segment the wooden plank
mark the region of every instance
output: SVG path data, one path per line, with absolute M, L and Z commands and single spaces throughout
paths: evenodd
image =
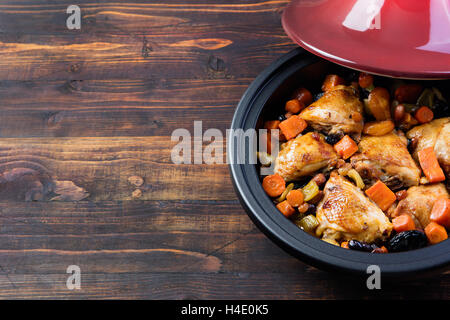
M 0 204 L 0 222 L 3 227 L 0 236 L 0 258 L 5 257 L 2 264 L 3 270 L 14 270 L 14 273 L 40 274 L 57 272 L 67 267 L 68 261 L 81 267 L 87 272 L 105 273 L 148 272 L 197 272 L 201 269 L 205 272 L 289 272 L 298 266 L 298 261 L 286 254 L 267 239 L 253 224 L 237 202 L 184 201 L 180 202 L 168 201 L 99 202 L 54 202 L 50 203 L 10 202 Z M 43 264 L 35 261 L 46 261 Z
M 97 201 L 102 200 L 175 200 L 179 199 L 200 200 L 236 200 L 226 164 L 213 165 L 201 164 L 174 164 L 171 160 L 171 149 L 179 142 L 171 142 L 169 137 L 151 136 L 153 137 L 55 138 L 50 140 L 45 138 L 7 139 L 0 139 L 0 170 L 6 178 L 0 191 L 0 199 L 21 200 L 52 200 L 56 194 L 63 195 L 59 200 L 78 200 L 85 199 Z M 144 180 L 143 186 L 134 186 L 129 181 L 129 177 L 138 176 Z M 133 193 L 138 188 L 142 196 L 132 197 Z M 83 192 L 87 193 L 88 197 L 83 197 Z
M 2 202 L 0 206 L 0 220 L 2 227 L 0 238 L 0 298 L 84 298 L 209 299 L 301 299 L 360 298 L 381 297 L 386 298 L 413 298 L 418 290 L 424 298 L 449 299 L 450 272 L 428 280 L 426 287 L 421 280 L 391 284 L 383 281 L 381 292 L 368 291 L 364 281 L 340 277 L 335 274 L 323 272 L 302 263 L 283 252 L 257 230 L 235 202 L 186 201 L 174 202 L 147 201 L 131 202 L 95 202 L 46 203 Z M 81 291 L 71 291 L 66 289 L 67 267 L 72 264 L 81 267 Z M 208 211 L 213 205 L 214 211 Z
M 78 299 L 254 299 L 367 299 L 371 298 L 386 299 L 415 299 L 420 291 L 420 297 L 425 298 L 449 300 L 449 274 L 441 278 L 429 280 L 425 286 L 420 281 L 407 284 L 383 284 L 383 290 L 367 290 L 365 283 L 346 278 L 339 278 L 334 275 L 313 270 L 307 273 L 300 269 L 292 273 L 251 273 L 187 274 L 181 273 L 177 274 L 159 273 L 95 274 L 81 273 L 81 290 L 69 291 L 66 287 L 67 274 L 63 272 L 56 274 L 35 275 L 9 274 L 0 274 L 0 298 L 29 298 Z
M 202 119 L 204 129 L 217 128 L 225 134 L 226 129 L 230 126 L 235 107 L 252 79 L 201 80 L 181 79 L 171 79 L 163 81 L 143 80 L 96 80 L 74 81 L 51 81 L 47 82 L 35 81 L 0 81 L 0 134 L 3 138 L 12 137 L 53 137 L 70 136 L 74 137 L 141 136 L 153 135 L 170 136 L 175 129 L 182 128 L 192 130 L 193 122 Z
M 33 274 L 41 276 L 57 273 L 67 268 L 68 264 L 78 265 L 87 273 L 110 274 L 131 272 L 140 273 L 196 273 L 201 272 L 212 273 L 235 272 L 289 272 L 299 267 L 299 262 L 279 249 L 257 230 L 236 202 L 184 201 L 178 202 L 140 201 L 138 202 L 71 202 L 67 203 L 57 202 L 48 203 L 4 202 L 0 203 L 0 222 L 3 228 L 0 238 L 0 258 L 3 262 L 1 271 L 12 276 L 18 274 Z M 214 210 L 205 215 L 212 206 Z
M 176 4 L 172 5 L 130 4 L 85 3 L 81 5 L 87 21 L 80 31 L 66 29 L 65 24 L 66 15 L 62 11 L 65 5 L 33 6 L 28 3 L 0 6 L 3 33 L 0 38 L 0 79 L 16 80 L 85 79 L 122 79 L 126 78 L 149 79 L 159 74 L 169 78 L 187 77 L 192 79 L 207 78 L 254 77 L 275 58 L 295 46 L 282 32 L 280 21 L 280 13 L 287 1 L 268 1 L 261 4 L 250 3 L 212 6 Z M 24 33 L 20 36 L 15 35 L 17 28 Z M 253 17 L 250 21 L 244 18 L 250 13 Z

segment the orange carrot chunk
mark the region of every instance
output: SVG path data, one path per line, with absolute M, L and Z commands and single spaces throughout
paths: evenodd
M 358 82 L 361 87 L 364 88 L 368 88 L 372 86 L 373 86 L 374 79 L 372 75 L 367 73 L 361 72 L 359 76 Z
M 450 199 L 442 198 L 438 198 L 435 202 L 432 209 L 430 216 L 430 220 L 435 222 L 447 228 L 450 228 Z
M 288 217 L 292 216 L 295 212 L 295 209 L 289 204 L 287 200 L 283 200 L 285 201 L 281 202 L 278 204 L 276 206 L 280 212 L 282 212 L 284 216 Z
M 415 115 L 414 115 L 417 121 L 422 124 L 427 123 L 433 120 L 434 116 L 433 111 L 429 108 L 425 106 L 421 106 L 415 113 Z
M 282 121 L 279 125 L 280 128 L 287 140 L 294 138 L 299 134 L 305 129 L 306 129 L 307 125 L 306 121 L 296 115 L 292 115 L 286 120 Z
M 348 242 L 349 241 L 343 241 L 341 244 L 341 246 L 342 248 L 349 249 Z
M 291 206 L 294 207 L 298 207 L 304 203 L 304 196 L 302 191 L 300 190 L 291 190 L 288 194 L 286 198 L 286 199 Z
M 380 248 L 382 253 L 388 253 L 388 249 L 384 246 L 383 246 Z
M 281 121 L 277 120 L 273 120 L 269 121 L 266 121 L 264 124 L 264 129 L 268 129 L 269 130 L 274 129 L 278 129 L 279 127 L 279 125 Z
M 347 135 L 334 145 L 334 147 L 336 151 L 343 159 L 347 159 L 351 156 L 356 152 L 358 151 L 358 147 L 355 141 Z
M 392 220 L 394 229 L 397 232 L 401 232 L 405 231 L 414 230 L 415 228 L 415 224 L 411 216 L 407 214 L 404 214 L 397 217 Z
M 325 92 L 330 90 L 339 85 L 343 85 L 345 84 L 345 80 L 339 76 L 330 74 L 331 75 L 327 75 L 323 83 L 322 87 L 322 91 L 324 91 Z
M 384 246 L 380 246 L 382 247 L 377 248 L 372 251 L 374 253 L 388 253 L 388 251 L 386 247 Z
M 266 151 L 269 155 L 270 154 L 272 153 L 272 149 L 271 136 L 270 130 L 268 130 L 268 132 L 263 133 L 260 137 L 261 140 L 262 138 L 262 142 L 263 144 L 265 140 L 266 146 Z
M 285 110 L 293 114 L 299 113 L 304 107 L 299 101 L 300 100 L 294 99 L 287 101 L 285 105 Z
M 273 174 L 275 175 L 270 175 L 265 177 L 262 184 L 263 188 L 267 194 L 271 197 L 277 197 L 281 195 L 284 191 L 286 187 L 284 179 L 279 175 L 277 174 Z
M 428 147 L 418 152 L 419 162 L 424 173 L 427 178 L 431 183 L 440 182 L 445 180 L 445 176 L 441 167 L 440 167 L 434 151 L 432 147 Z
M 294 93 L 293 98 L 297 99 L 302 105 L 307 106 L 313 102 L 313 97 L 310 91 L 305 88 L 298 88 Z
M 445 240 L 448 238 L 448 235 L 445 228 L 435 222 L 430 222 L 425 229 L 425 233 L 428 239 L 431 244 L 436 244 Z
M 271 150 L 272 145 L 271 140 L 271 131 L 274 130 L 279 129 L 280 120 L 269 120 L 264 123 L 264 129 L 267 129 L 267 133 L 263 134 L 260 138 L 266 141 L 267 148 L 266 152 L 271 155 Z M 279 134 L 279 141 L 283 141 L 284 137 L 284 135 L 283 137 L 280 131 Z
M 385 211 L 396 201 L 396 197 L 394 193 L 382 182 L 379 179 L 377 182 L 368 189 L 365 192 L 371 200 L 372 200 L 384 211 Z

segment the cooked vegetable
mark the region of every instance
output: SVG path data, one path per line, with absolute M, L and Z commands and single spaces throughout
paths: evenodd
M 294 184 L 292 183 L 290 183 L 283 192 L 283 193 L 280 195 L 281 196 L 274 201 L 281 202 L 285 200 L 288 193 L 294 188 Z
M 376 120 L 380 121 L 382 120 L 386 120 L 391 118 L 390 109 L 390 96 L 388 90 L 382 87 L 375 87 L 371 92 L 367 100 L 367 107 L 372 115 L 374 116 Z
M 337 75 L 327 75 L 322 86 L 322 91 L 326 92 L 327 91 L 331 90 L 335 87 L 339 85 L 343 85 L 345 84 L 345 80 Z
M 275 161 L 274 157 L 269 154 L 266 152 L 258 152 L 257 155 L 259 160 L 261 164 L 261 165 L 266 167 L 271 165 L 271 163 Z
M 435 201 L 430 216 L 430 220 L 435 222 L 447 228 L 450 228 L 450 199 L 442 198 L 440 198 Z
M 315 197 L 319 192 L 319 188 L 316 182 L 312 180 L 309 183 L 303 187 L 302 191 L 304 195 L 304 200 L 305 202 L 309 201 Z
M 384 211 L 385 211 L 396 201 L 396 197 L 395 195 L 382 181 L 378 180 L 377 182 L 368 189 L 365 192 L 371 200 L 372 200 Z
M 441 101 L 447 102 L 447 100 L 445 98 L 442 94 L 440 90 L 435 87 L 432 87 L 432 90 L 437 99 Z
M 448 131 L 446 126 L 450 110 L 449 99 L 434 87 L 424 88 L 419 84 L 406 81 L 377 78 L 377 84 L 385 84 L 375 88 L 373 75 L 354 71 L 342 77 L 333 74 L 327 75 L 322 85 L 323 92 L 311 92 L 303 87 L 298 88 L 275 115 L 274 120 L 264 122 L 264 127 L 269 132 L 259 140 L 260 150 L 257 154 L 261 166 L 275 165 L 274 172 L 279 173 L 263 178 L 262 184 L 265 191 L 272 199 L 278 210 L 297 226 L 328 243 L 344 248 L 373 253 L 397 252 L 415 249 L 446 240 L 450 226 L 450 200 L 443 184 L 448 175 L 446 141 L 441 139 Z M 279 130 L 280 152 L 274 157 L 270 153 L 276 142 L 271 137 L 272 130 Z M 423 191 L 424 199 L 418 199 Z M 268 151 L 262 150 L 267 143 Z
M 427 88 L 425 89 L 424 89 L 422 93 L 417 100 L 416 104 L 420 106 L 425 106 L 429 107 L 433 106 L 434 98 L 434 93 L 432 89 Z
M 413 126 L 418 124 L 418 122 L 410 113 L 406 113 L 404 117 L 399 126 L 400 129 L 404 130 L 408 130 Z
M 272 139 L 270 130 L 266 130 L 268 131 L 263 133 L 260 135 L 261 142 L 259 142 L 263 145 L 265 144 L 266 146 L 266 150 L 265 150 L 269 156 L 272 152 L 272 146 L 271 139 Z
M 416 230 L 409 230 L 411 231 L 406 231 L 398 233 L 392 238 L 390 240 L 387 247 L 390 252 L 398 252 L 410 250 L 417 249 L 424 247 L 428 244 L 428 240 L 426 236 L 423 232 Z
M 363 133 L 373 136 L 382 136 L 392 131 L 395 127 L 394 123 L 390 120 L 384 120 L 386 121 L 368 122 L 365 124 L 363 129 Z
M 406 84 L 398 87 L 395 91 L 395 99 L 399 101 L 400 103 L 404 102 L 411 103 L 416 103 L 417 100 L 422 91 L 422 86 L 418 84 Z
M 374 79 L 372 75 L 367 73 L 361 72 L 358 79 L 359 86 L 363 88 L 368 89 L 373 88 L 373 85 Z
M 266 121 L 264 124 L 264 129 L 267 129 L 267 133 L 262 135 L 261 138 L 266 140 L 266 144 L 267 152 L 270 155 L 272 151 L 271 134 L 272 130 L 276 130 L 279 129 L 280 120 L 273 120 L 271 121 Z M 279 134 L 279 141 L 283 141 L 284 137 L 284 135 L 283 137 L 280 131 Z
M 363 180 L 358 172 L 354 169 L 350 169 L 347 173 L 347 177 L 348 175 L 355 183 L 358 188 L 363 189 L 365 188 L 365 184 L 364 184 Z
M 281 176 L 277 174 L 273 174 L 273 175 L 266 176 L 263 180 L 262 186 L 266 193 L 271 197 L 277 197 L 281 195 L 284 191 L 286 189 L 284 180 Z
M 379 248 L 375 248 L 372 252 L 373 253 L 388 253 L 388 251 L 386 247 L 384 246 L 383 246 Z
M 313 102 L 313 97 L 310 91 L 305 88 L 298 88 L 294 93 L 294 94 L 293 98 L 297 99 L 303 106 L 307 106 Z
M 311 179 L 316 182 L 316 183 L 319 187 L 325 184 L 326 180 L 326 178 L 324 174 L 322 173 L 318 173 L 320 174 L 317 174 Z
M 316 229 L 319 224 L 318 220 L 317 219 L 314 215 L 307 215 L 307 216 L 300 220 L 300 227 L 304 230 L 310 233 L 311 233 Z
M 292 190 L 287 194 L 286 199 L 291 206 L 293 207 L 297 207 L 301 206 L 304 202 L 304 196 L 302 191 L 300 190 Z
M 334 145 L 334 148 L 339 155 L 344 159 L 348 159 L 351 156 L 356 152 L 358 151 L 358 147 L 355 141 L 347 135 Z
M 264 125 L 264 129 L 270 130 L 273 129 L 278 129 L 279 127 L 279 125 L 281 121 L 277 120 L 272 120 L 270 121 L 265 121 Z
M 404 214 L 397 217 L 392 220 L 393 225 L 396 232 L 402 232 L 404 231 L 415 230 L 415 224 L 411 216 L 407 214 Z
M 305 106 L 298 101 L 300 100 L 294 99 L 287 101 L 285 106 L 285 110 L 293 114 L 299 113 L 304 107 Z
M 309 200 L 309 203 L 315 205 L 316 205 L 322 200 L 324 196 L 324 192 L 320 190 L 319 191 L 317 194 L 313 199 Z
M 405 106 L 405 111 L 409 113 L 415 113 L 415 112 L 419 107 L 419 106 L 415 104 L 403 103 L 401 104 Z
M 396 106 L 394 110 L 394 119 L 396 123 L 401 122 L 404 118 L 406 113 L 406 109 L 404 105 L 402 104 L 400 104 Z
M 422 124 L 425 123 L 432 121 L 434 116 L 433 111 L 429 108 L 425 106 L 421 106 L 415 113 L 415 117 L 418 122 Z
M 309 204 L 305 202 L 306 203 L 304 203 L 298 207 L 298 209 L 299 213 L 304 214 L 310 209 L 310 205 Z
M 430 183 L 440 182 L 445 180 L 445 176 L 442 169 L 439 164 L 432 146 L 419 151 L 418 156 L 420 165 L 425 175 Z
M 426 226 L 425 231 L 425 233 L 428 239 L 431 244 L 436 244 L 445 240 L 448 238 L 448 235 L 445 228 L 435 222 L 431 222 Z
M 294 138 L 304 130 L 307 126 L 307 124 L 305 120 L 296 115 L 292 115 L 289 119 L 282 121 L 279 125 L 280 128 L 287 140 Z
M 277 209 L 285 216 L 288 217 L 292 216 L 295 212 L 295 210 L 286 200 L 282 202 L 281 202 L 276 205 Z
M 397 200 L 397 201 L 404 200 L 402 199 L 406 198 L 407 194 L 407 190 L 402 190 L 398 191 L 395 193 Z

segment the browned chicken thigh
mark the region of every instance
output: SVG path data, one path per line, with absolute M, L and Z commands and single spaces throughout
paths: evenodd
M 392 218 L 405 214 L 408 214 L 415 220 L 416 227 L 424 229 L 430 222 L 430 215 L 434 202 L 440 197 L 448 197 L 448 193 L 444 185 L 440 183 L 437 184 L 414 186 L 407 190 L 407 196 L 399 202 L 392 216 Z
M 407 132 L 407 138 L 415 140 L 416 145 L 412 156 L 418 161 L 417 153 L 422 150 L 429 147 L 433 147 L 437 158 L 441 166 L 446 173 L 447 177 L 450 177 L 450 117 L 437 119 L 425 124 L 417 126 Z
M 359 152 L 351 158 L 351 164 L 358 172 L 364 180 L 368 181 L 369 184 L 373 184 L 376 180 L 380 180 L 385 183 L 388 187 L 394 190 L 404 187 L 415 186 L 419 184 L 420 176 L 420 170 L 412 158 L 407 149 L 407 143 L 405 138 L 400 136 L 392 132 L 383 136 L 363 136 L 359 144 Z
M 332 164 L 337 161 L 337 156 L 332 146 L 326 143 L 323 136 L 314 132 L 310 132 L 287 142 L 277 156 L 275 166 L 275 173 L 277 173 L 287 181 L 292 181 L 304 176 L 312 174 L 318 170 Z
M 358 141 L 363 128 L 363 119 L 361 115 L 363 110 L 363 106 L 355 90 L 352 87 L 338 86 L 333 90 L 325 92 L 323 96 L 303 110 L 299 115 L 302 118 L 315 129 L 328 135 L 336 135 L 340 137 L 346 134 L 350 135 Z
M 316 216 L 320 224 L 316 230 L 316 235 L 321 236 L 325 239 L 344 240 L 349 240 L 353 239 L 368 242 L 372 242 L 378 239 L 386 239 L 390 234 L 393 227 L 390 221 L 379 207 L 365 196 L 362 191 L 335 171 L 334 170 L 324 188 L 324 197 L 318 205 L 317 209 Z

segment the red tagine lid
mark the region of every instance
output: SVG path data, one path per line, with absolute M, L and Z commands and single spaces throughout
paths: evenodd
M 289 37 L 295 42 L 312 53 L 344 66 L 372 73 L 394 77 L 422 79 L 431 79 L 450 78 L 450 0 L 293 0 L 286 8 L 283 14 L 282 21 L 284 29 Z

